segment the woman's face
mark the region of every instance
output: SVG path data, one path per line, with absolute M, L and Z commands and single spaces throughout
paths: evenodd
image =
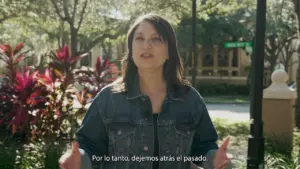
M 157 32 L 154 26 L 150 23 L 146 21 L 143 21 L 137 28 L 134 34 L 133 39 L 132 50 L 133 60 L 138 69 L 145 69 L 143 70 L 151 69 L 155 69 L 162 68 L 164 63 L 168 58 L 168 45 Z

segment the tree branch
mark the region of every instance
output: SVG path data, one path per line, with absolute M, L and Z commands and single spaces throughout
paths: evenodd
M 296 53 L 297 53 L 298 47 L 296 49 L 292 49 L 291 45 L 293 44 L 292 40 L 294 39 L 292 39 L 288 41 L 281 50 L 282 56 L 280 62 L 289 67 L 290 66 L 294 63 L 290 64 L 289 63 L 291 59 L 293 54 Z M 284 51 L 283 49 L 284 47 Z
M 289 42 L 294 39 L 298 39 L 297 38 L 296 36 L 292 36 L 284 40 L 283 41 L 279 47 L 277 47 L 279 48 L 277 49 L 281 51 L 284 46 L 285 46 L 286 42 Z
M 272 49 L 270 43 L 267 41 L 265 45 L 265 50 L 270 53 Z M 270 40 L 269 39 L 269 41 L 270 41 Z
M 78 27 L 76 29 L 77 32 L 80 28 L 84 17 L 85 9 L 86 9 L 88 0 L 85 0 L 85 2 L 81 12 L 80 16 L 79 20 L 80 18 L 78 25 Z
M 58 48 L 61 49 L 63 47 L 60 42 L 60 37 L 57 37 Z
M 5 15 L 1 18 L 0 19 L 0 24 L 4 22 L 4 21 L 12 18 L 18 16 L 15 14 L 11 14 L 13 15 Z
M 73 22 L 72 18 L 70 18 L 68 7 L 68 3 L 66 2 L 69 0 L 63 0 L 63 9 L 65 16 L 67 22 L 72 26 L 74 22 Z
M 127 23 L 121 24 L 122 28 L 117 29 L 119 30 L 118 33 L 112 35 L 110 32 L 110 30 L 112 29 L 108 28 L 107 29 L 102 31 L 103 33 L 108 32 L 105 34 L 103 34 L 94 39 L 94 40 L 87 45 L 83 49 L 79 51 L 79 55 L 80 54 L 88 52 L 96 45 L 100 42 L 104 40 L 105 40 L 105 38 L 115 39 L 122 35 L 126 33 L 126 32 L 129 28 L 130 24 L 130 22 L 125 22 Z
M 75 21 L 75 17 L 78 3 L 78 0 L 75 0 L 74 3 L 74 5 L 72 13 L 72 20 Z
M 206 7 L 201 10 L 197 11 L 197 13 L 199 13 L 209 10 L 207 9 L 211 9 L 215 7 L 219 4 L 223 2 L 225 0 L 220 0 L 218 1 L 214 4 L 208 7 L 208 6 L 209 5 L 205 6 Z
M 104 34 L 100 36 L 95 39 L 86 47 L 80 51 L 79 50 L 79 55 L 85 53 L 89 52 L 93 47 L 102 41 L 107 38 L 115 39 L 120 36 L 119 35 L 119 34 L 114 35 Z
M 51 36 L 53 36 L 57 38 L 58 37 L 60 36 L 56 34 L 52 32 L 51 32 L 44 28 L 40 26 L 37 28 L 39 29 Z M 39 23 L 39 22 L 36 18 L 32 17 L 31 18 L 34 22 Z M 30 24 L 29 26 L 31 27 Z
M 285 0 L 283 0 L 281 6 L 279 14 L 280 18 L 282 17 L 283 7 L 284 9 L 284 4 Z M 278 16 L 278 15 L 277 14 L 277 16 Z
M 282 63 L 285 63 L 289 60 L 288 55 L 288 45 L 285 45 L 281 50 L 281 55 L 282 53 L 281 59 L 280 59 Z
M 295 8 L 295 12 L 299 18 L 300 16 L 300 1 L 298 0 L 293 0 L 293 1 Z
M 66 21 L 66 17 L 65 17 L 61 15 L 58 7 L 56 3 L 55 4 L 55 0 L 51 0 L 52 3 L 54 7 L 57 14 L 61 20 Z

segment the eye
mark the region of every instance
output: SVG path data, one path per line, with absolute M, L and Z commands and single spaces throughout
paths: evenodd
M 134 39 L 140 41 L 143 40 L 145 39 L 142 37 L 137 37 Z
M 158 37 L 157 38 L 153 38 L 152 41 L 152 42 L 157 43 L 161 43 L 162 41 L 162 39 Z

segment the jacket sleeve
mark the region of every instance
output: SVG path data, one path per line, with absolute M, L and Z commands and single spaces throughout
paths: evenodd
M 196 131 L 193 140 L 191 151 L 191 156 L 194 157 L 199 157 L 201 156 L 206 160 L 202 161 L 193 161 L 193 163 L 204 168 L 205 169 L 213 169 L 213 162 L 215 154 L 215 153 L 218 149 L 219 148 L 217 144 L 218 137 L 217 132 L 214 126 L 210 117 L 206 106 L 203 100 L 203 99 L 197 91 L 197 96 L 194 100 L 194 106 L 196 114 L 195 116 L 198 121 L 196 127 Z M 231 169 L 231 162 L 228 167 L 225 169 Z
M 203 157 L 208 158 L 205 156 L 209 151 L 218 149 L 217 140 L 218 140 L 218 136 L 215 128 L 209 115 L 205 104 L 201 96 L 197 93 L 198 95 L 194 103 L 195 112 L 196 112 L 195 116 L 198 121 L 196 127 L 195 135 L 194 136 L 191 151 L 191 156 L 198 157 L 202 156 Z M 195 165 L 202 166 L 203 161 L 194 161 Z M 208 160 L 211 161 L 211 159 Z
M 105 105 L 106 107 L 105 98 L 102 91 L 98 93 L 98 94 L 92 102 L 84 118 L 80 127 L 76 133 L 76 140 L 79 144 L 80 150 L 82 157 L 81 169 L 86 169 L 97 168 L 104 164 L 104 161 L 100 159 L 107 153 L 108 137 L 106 131 L 105 126 L 101 118 L 100 113 L 101 111 L 105 111 Z

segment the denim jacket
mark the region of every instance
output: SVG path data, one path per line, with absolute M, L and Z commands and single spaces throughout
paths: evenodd
M 97 95 L 88 109 L 81 126 L 76 134 L 76 139 L 80 146 L 80 151 L 82 155 L 82 169 L 100 168 L 107 169 L 152 169 L 152 164 L 154 160 L 158 160 L 153 157 L 154 145 L 152 110 L 150 99 L 140 91 L 138 77 L 134 80 L 134 87 L 127 92 L 122 91 L 116 92 L 112 91 L 113 84 L 104 87 Z M 191 169 L 190 162 L 208 169 L 213 169 L 213 162 L 214 154 L 219 147 L 216 143 L 218 136 L 207 110 L 204 102 L 197 90 L 190 86 L 186 98 L 176 97 L 172 89 L 171 85 L 168 85 L 168 91 L 162 107 L 162 111 L 158 117 L 159 157 L 163 158 L 159 163 L 160 169 Z

